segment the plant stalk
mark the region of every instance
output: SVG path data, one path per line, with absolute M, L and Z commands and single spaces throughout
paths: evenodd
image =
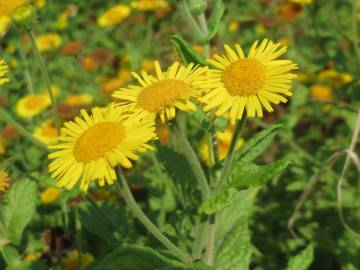
M 180 259 L 186 264 L 191 264 L 192 258 L 182 251 L 176 246 L 156 227 L 143 212 L 136 202 L 128 185 L 124 175 L 119 167 L 117 167 L 116 172 L 118 180 L 118 186 L 123 197 L 127 205 L 136 218 L 144 225 L 149 232 L 169 250 L 171 251 Z

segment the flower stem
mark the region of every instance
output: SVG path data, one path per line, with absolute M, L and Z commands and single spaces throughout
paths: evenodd
M 2 108 L 0 108 L 0 118 L 6 122 L 8 124 L 9 124 L 15 128 L 19 133 L 38 146 L 42 148 L 48 150 L 47 145 L 37 139 L 27 130 L 20 124 L 15 120 L 13 118 L 7 111 Z
M 19 47 L 19 52 L 23 67 L 24 67 L 24 75 L 27 85 L 27 89 L 30 95 L 32 95 L 34 94 L 34 90 L 31 76 L 29 68 L 28 60 L 27 59 L 23 44 L 20 44 Z
M 43 59 L 39 51 L 36 43 L 36 39 L 33 32 L 31 28 L 27 28 L 27 32 L 30 39 L 30 42 L 36 58 L 39 64 L 42 75 L 44 78 L 47 86 L 47 90 L 50 98 L 51 99 L 53 115 L 58 135 L 59 135 L 60 131 L 60 119 L 57 107 L 57 104 L 53 93 L 52 90 L 50 78 L 48 73 Z
M 136 202 L 134 198 L 128 185 L 124 175 L 119 167 L 117 167 L 116 172 L 118 180 L 118 186 L 123 197 L 127 205 L 136 218 L 142 223 L 153 236 L 163 244 L 166 248 L 174 253 L 180 259 L 186 264 L 190 264 L 192 262 L 191 257 L 182 251 L 176 246 L 156 227 L 143 212 Z
M 218 181 L 215 191 L 217 192 L 220 190 L 224 183 L 227 179 L 230 172 L 231 167 L 232 167 L 235 156 L 235 152 L 236 146 L 243 130 L 247 120 L 247 116 L 245 116 L 245 117 L 238 121 L 232 138 L 228 152 L 228 155 L 225 161 L 225 163 L 221 174 L 220 181 Z
M 205 14 L 203 11 L 198 17 L 199 22 L 201 30 L 202 30 L 202 39 L 206 38 L 209 32 L 208 30 L 208 26 L 206 21 Z M 208 41 L 205 45 L 204 43 L 204 56 L 207 58 L 211 57 L 210 56 L 210 45 Z
M 187 4 L 186 0 L 181 0 L 178 5 L 179 9 L 180 9 L 181 13 L 186 20 L 190 27 L 194 32 L 196 37 L 200 42 L 203 37 L 203 33 L 198 24 L 192 15 Z
M 176 121 L 170 126 L 170 131 L 176 140 L 177 147 L 181 148 L 181 153 L 185 155 L 197 180 L 199 184 L 202 193 L 203 201 L 206 201 L 210 196 L 210 190 L 208 182 L 204 172 L 201 166 L 200 162 L 191 145 Z

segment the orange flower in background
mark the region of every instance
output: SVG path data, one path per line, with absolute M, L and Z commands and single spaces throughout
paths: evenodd
M 284 2 L 278 7 L 277 16 L 276 16 L 278 21 L 283 22 L 293 22 L 297 20 L 303 13 L 303 8 L 300 4 L 292 2 Z
M 84 46 L 82 42 L 78 41 L 72 41 L 74 42 L 69 42 L 65 44 L 63 48 L 61 49 L 61 53 L 65 55 L 74 56 L 76 56 L 80 54 L 84 48 Z
M 333 99 L 332 91 L 331 87 L 327 85 L 323 85 L 319 84 L 320 85 L 315 85 L 310 88 L 310 92 L 311 96 L 314 100 L 321 101 L 325 102 L 330 101 Z
M 97 70 L 100 66 L 100 65 L 93 57 L 89 56 L 86 56 L 81 59 L 81 63 L 84 69 L 89 72 Z
M 61 189 L 60 189 L 56 187 L 48 187 L 50 188 L 46 188 L 40 195 L 41 202 L 44 204 L 51 204 L 57 201 L 60 197 L 61 193 Z
M 89 94 L 79 94 L 77 95 L 72 95 L 68 96 L 64 103 L 70 106 L 75 106 L 88 105 L 92 103 L 93 99 L 93 97 Z
M 137 1 L 132 1 L 131 6 L 132 8 L 143 11 L 153 11 L 166 8 L 167 6 L 168 8 L 168 3 L 164 0 L 135 0 Z

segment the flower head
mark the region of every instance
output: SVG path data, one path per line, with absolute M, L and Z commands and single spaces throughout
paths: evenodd
M 0 60 L 0 85 L 2 85 L 8 82 L 9 82 L 9 78 L 6 77 L 8 71 L 8 67 L 5 62 L 1 57 Z
M 174 119 L 176 109 L 183 111 L 195 110 L 196 106 L 192 102 L 192 98 L 198 98 L 203 92 L 202 86 L 207 78 L 208 71 L 207 67 L 194 67 L 193 63 L 187 66 L 183 66 L 176 62 L 168 68 L 166 72 L 162 71 L 159 63 L 155 62 L 156 77 L 150 75 L 143 71 L 140 75 L 133 73 L 140 85 L 130 85 L 129 88 L 121 88 L 112 95 L 117 101 L 121 105 L 127 106 L 131 109 L 139 110 L 146 114 L 150 114 L 154 116 L 159 115 L 162 121 Z
M 97 22 L 99 26 L 107 26 L 116 25 L 120 23 L 124 20 L 130 15 L 131 11 L 131 9 L 126 5 L 120 4 L 111 8 L 105 12 L 98 18 Z
M 298 67 L 291 60 L 282 60 L 276 59 L 286 51 L 286 47 L 279 48 L 279 44 L 275 44 L 271 41 L 265 40 L 259 46 L 257 41 L 253 44 L 247 57 L 246 58 L 243 51 L 239 44 L 235 45 L 235 51 L 228 45 L 224 45 L 226 54 L 222 55 L 215 55 L 208 62 L 215 67 L 210 72 L 210 78 L 205 86 L 210 90 L 200 99 L 205 104 L 204 111 L 215 110 L 216 115 L 228 117 L 233 125 L 237 120 L 242 118 L 245 110 L 248 117 L 263 117 L 263 107 L 269 112 L 274 111 L 270 103 L 279 104 L 288 100 L 283 96 L 292 96 L 290 88 L 291 81 L 297 76 L 289 72 Z
M 19 7 L 27 4 L 29 2 L 26 0 L 0 0 L 0 17 L 9 15 Z
M 37 37 L 36 41 L 38 48 L 40 52 L 47 52 L 57 48 L 60 47 L 62 40 L 60 35 L 56 33 L 49 33 L 47 34 L 42 35 L 38 37 Z
M 33 134 L 34 136 L 35 137 L 42 142 L 48 145 L 52 145 L 56 143 L 57 143 L 58 139 L 57 132 L 55 125 L 53 124 L 51 120 L 46 120 L 48 121 L 43 122 L 40 126 L 35 129 Z
M 48 155 L 52 161 L 49 166 L 49 170 L 53 178 L 59 181 L 59 186 L 71 189 L 80 181 L 80 189 L 86 192 L 88 188 L 90 181 L 97 180 L 100 185 L 108 184 L 112 184 L 116 178 L 114 167 L 120 165 L 126 168 L 131 168 L 132 164 L 129 160 L 137 160 L 137 152 L 146 150 L 152 148 L 146 143 L 156 137 L 155 133 L 154 122 L 150 117 L 144 118 L 137 114 L 129 114 L 121 108 L 111 104 L 105 108 L 93 108 L 90 116 L 85 110 L 81 110 L 81 117 L 76 117 L 74 121 L 66 122 L 62 129 L 58 144 L 48 147 L 56 151 Z
M 76 95 L 72 95 L 68 96 L 64 103 L 70 106 L 79 106 L 88 105 L 92 103 L 93 99 L 93 97 L 89 94 L 78 94 Z
M 31 118 L 39 114 L 46 109 L 51 105 L 51 101 L 49 96 L 44 94 L 42 95 L 28 95 L 23 97 L 17 101 L 16 108 L 16 112 L 20 117 L 27 118 Z
M 314 100 L 321 101 L 325 102 L 330 101 L 333 99 L 332 91 L 331 87 L 327 85 L 317 84 L 318 85 L 314 85 L 310 88 L 310 92 L 311 96 Z
M 40 197 L 43 204 L 51 204 L 55 202 L 59 199 L 61 192 L 62 191 L 58 188 L 54 187 L 50 187 L 41 192 Z
M 131 5 L 134 9 L 137 9 L 143 11 L 152 11 L 162 9 L 168 7 L 168 3 L 164 0 L 136 0 L 132 2 Z

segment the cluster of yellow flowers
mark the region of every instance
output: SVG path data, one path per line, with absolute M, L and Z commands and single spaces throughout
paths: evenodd
M 96 181 L 101 185 L 113 183 L 116 179 L 115 166 L 120 165 L 126 168 L 132 168 L 131 160 L 138 160 L 138 153 L 153 148 L 147 143 L 156 138 L 155 127 L 155 120 L 159 117 L 164 124 L 175 118 L 176 111 L 195 111 L 200 104 L 206 112 L 213 112 L 218 116 L 222 116 L 228 118 L 232 124 L 246 115 L 250 117 L 263 117 L 263 108 L 269 112 L 273 111 L 272 104 L 287 103 L 287 96 L 293 95 L 290 89 L 292 80 L 297 76 L 290 72 L 298 67 L 292 61 L 278 59 L 287 49 L 266 39 L 259 44 L 256 40 L 246 57 L 240 45 L 236 44 L 233 48 L 225 44 L 225 55 L 215 55 L 208 61 L 211 68 L 198 66 L 191 64 L 185 66 L 175 62 L 166 71 L 162 70 L 158 61 L 154 63 L 156 75 L 151 75 L 144 71 L 132 74 L 138 83 L 118 90 L 113 93 L 114 102 L 104 108 L 96 107 L 89 113 L 82 109 L 81 115 L 70 122 L 66 122 L 61 130 L 58 144 L 49 147 L 55 151 L 48 155 L 52 161 L 49 166 L 49 170 L 53 178 L 59 181 L 60 186 L 72 189 L 80 180 L 80 189 L 86 192 L 91 181 Z

